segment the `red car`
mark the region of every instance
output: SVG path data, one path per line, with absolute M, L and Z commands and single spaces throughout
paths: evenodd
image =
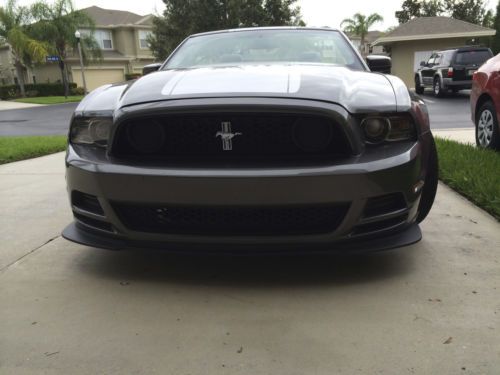
M 479 147 L 500 150 L 500 126 L 499 122 L 500 116 L 500 53 L 497 56 L 490 59 L 474 74 L 473 79 L 471 98 L 471 106 L 472 120 L 474 121 L 476 129 L 476 142 Z

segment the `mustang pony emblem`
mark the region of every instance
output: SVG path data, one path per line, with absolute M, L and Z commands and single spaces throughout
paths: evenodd
M 242 135 L 242 133 L 240 132 L 231 133 L 231 122 L 223 122 L 221 123 L 222 127 L 222 130 L 217 132 L 215 136 L 216 137 L 221 137 L 223 145 L 223 150 L 228 151 L 228 150 L 232 150 L 232 139 L 237 136 Z

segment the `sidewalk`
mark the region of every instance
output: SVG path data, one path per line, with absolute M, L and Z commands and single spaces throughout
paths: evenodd
M 46 105 L 27 103 L 21 103 L 17 102 L 0 100 L 0 111 L 7 110 L 23 109 L 27 108 L 44 106 Z
M 475 140 L 475 127 L 469 128 L 458 128 L 442 129 L 438 129 L 432 130 L 433 135 L 437 137 L 456 141 L 462 143 L 467 144 L 467 143 L 475 145 L 476 141 Z

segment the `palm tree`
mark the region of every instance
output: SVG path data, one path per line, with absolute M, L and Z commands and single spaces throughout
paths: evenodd
M 25 94 L 24 68 L 32 63 L 40 63 L 44 61 L 48 53 L 48 48 L 47 44 L 31 37 L 27 30 L 27 26 L 32 20 L 32 16 L 28 8 L 23 6 L 18 6 L 16 0 L 8 0 L 5 6 L 0 7 L 0 43 L 5 43 L 9 45 L 13 57 L 16 74 L 21 94 L 24 98 Z
M 348 18 L 343 20 L 341 24 L 345 32 L 359 36 L 361 39 L 360 52 L 364 53 L 366 52 L 364 48 L 366 36 L 370 29 L 375 23 L 383 21 L 383 17 L 376 13 L 370 14 L 368 17 L 360 13 L 356 13 L 352 18 Z
M 99 46 L 92 34 L 95 27 L 94 21 L 85 13 L 75 9 L 72 0 L 56 0 L 54 3 L 50 4 L 42 0 L 32 5 L 31 10 L 37 22 L 30 26 L 32 32 L 50 44 L 55 53 L 59 56 L 60 60 L 59 66 L 61 71 L 62 80 L 65 90 L 65 96 L 69 95 L 68 72 L 66 61 L 70 49 L 76 50 L 77 41 L 74 32 L 80 29 L 88 30 L 90 33 L 82 33 L 81 42 L 82 50 L 85 61 L 89 57 L 93 59 L 97 59 L 101 58 L 101 51 Z

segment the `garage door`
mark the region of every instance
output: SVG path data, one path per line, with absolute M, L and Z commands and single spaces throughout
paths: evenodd
M 416 51 L 414 54 L 414 72 L 416 72 L 420 67 L 420 63 L 423 61 L 427 62 L 431 55 L 432 55 L 433 51 Z
M 88 91 L 92 90 L 100 86 L 107 84 L 121 82 L 125 80 L 124 71 L 123 69 L 85 69 L 85 75 Z M 73 76 L 73 80 L 79 87 L 83 87 L 82 77 L 81 74 L 81 70 L 77 68 L 72 69 Z

